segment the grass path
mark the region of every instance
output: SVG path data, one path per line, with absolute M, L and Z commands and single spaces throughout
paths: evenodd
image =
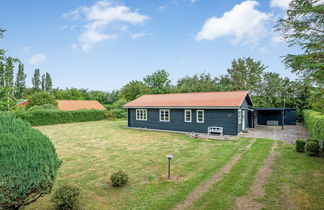
M 229 173 L 225 175 L 222 179 L 211 187 L 209 191 L 204 194 L 190 207 L 187 209 L 236 209 L 236 198 L 242 196 L 248 195 L 250 191 L 250 187 L 253 183 L 256 175 L 258 171 L 263 165 L 264 161 L 268 156 L 270 152 L 272 145 L 275 141 L 262 139 L 257 139 L 255 143 L 253 144 L 249 150 L 242 154 L 241 158 L 233 167 Z
M 223 168 L 215 173 L 211 178 L 201 185 L 196 188 L 187 198 L 184 202 L 179 204 L 175 209 L 178 210 L 186 209 L 189 207 L 196 201 L 205 193 L 209 190 L 212 185 L 220 181 L 224 175 L 225 175 L 230 172 L 230 171 L 235 164 L 240 160 L 242 155 L 245 152 L 242 152 L 235 155 L 230 162 L 226 164 Z M 247 145 L 244 151 L 248 151 L 254 143 L 255 139 Z
M 268 177 L 272 174 L 272 170 L 271 167 L 277 155 L 278 144 L 277 142 L 272 145 L 272 147 L 270 153 L 268 157 L 264 162 L 263 167 L 259 169 L 254 182 L 250 189 L 251 193 L 247 196 L 238 197 L 236 200 L 236 208 L 239 210 L 247 210 L 245 209 L 254 210 L 258 210 L 264 207 L 263 206 L 259 201 L 258 203 L 257 199 L 263 198 L 265 194 L 265 190 L 264 187 L 267 181 Z

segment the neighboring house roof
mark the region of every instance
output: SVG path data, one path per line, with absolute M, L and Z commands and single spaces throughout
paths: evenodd
M 28 101 L 25 101 L 18 103 L 19 108 L 20 107 L 24 107 L 28 105 L 30 103 Z
M 93 100 L 57 100 L 59 110 L 71 111 L 85 109 L 90 109 L 105 110 L 105 107 L 102 105 L 97 101 Z
M 249 104 L 253 104 L 249 96 L 248 91 L 229 91 L 227 92 L 209 92 L 187 93 L 164 94 L 144 95 L 124 105 L 125 108 L 129 108 L 146 107 L 150 108 L 157 107 L 175 107 L 173 108 L 187 107 L 240 107 L 245 99 L 247 97 Z

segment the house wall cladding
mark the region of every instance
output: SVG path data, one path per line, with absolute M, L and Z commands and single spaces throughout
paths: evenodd
M 136 120 L 136 108 L 128 108 L 128 126 L 133 127 L 153 129 L 169 130 L 189 132 L 193 132 L 206 133 L 209 126 L 216 126 L 223 127 L 225 135 L 237 135 L 237 110 L 233 109 L 204 109 L 204 123 L 196 123 L 196 109 L 192 109 L 192 122 L 184 122 L 184 109 L 170 109 L 170 122 L 160 122 L 159 117 L 159 109 L 147 109 L 147 121 Z

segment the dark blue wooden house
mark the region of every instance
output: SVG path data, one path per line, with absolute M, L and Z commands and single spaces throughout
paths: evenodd
M 128 127 L 152 129 L 176 131 L 206 133 L 208 132 L 208 127 L 222 127 L 224 135 L 236 135 L 252 125 L 248 113 L 252 111 L 253 103 L 247 91 L 232 91 L 230 92 L 212 92 L 190 93 L 161 94 L 151 95 L 144 95 L 124 105 L 124 108 L 128 108 Z

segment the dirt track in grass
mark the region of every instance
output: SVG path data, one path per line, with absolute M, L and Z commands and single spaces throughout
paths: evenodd
M 205 193 L 209 190 L 211 186 L 220 181 L 224 175 L 228 174 L 234 165 L 240 160 L 243 153 L 249 150 L 256 140 L 254 138 L 250 144 L 243 150 L 245 151 L 235 155 L 232 160 L 228 163 L 221 169 L 215 173 L 212 177 L 203 184 L 199 186 L 187 197 L 185 201 L 176 206 L 175 210 L 180 210 L 187 209 Z
M 247 196 L 238 197 L 236 200 L 236 208 L 239 210 L 247 210 L 245 209 L 254 210 L 258 210 L 263 208 L 262 204 L 256 201 L 256 199 L 259 199 L 265 196 L 265 191 L 264 187 L 266 183 L 267 178 L 272 174 L 272 171 L 271 166 L 277 154 L 278 143 L 275 142 L 272 146 L 270 153 L 268 157 L 264 162 L 263 167 L 259 170 L 257 174 L 254 182 L 252 186 L 251 187 L 251 193 Z

